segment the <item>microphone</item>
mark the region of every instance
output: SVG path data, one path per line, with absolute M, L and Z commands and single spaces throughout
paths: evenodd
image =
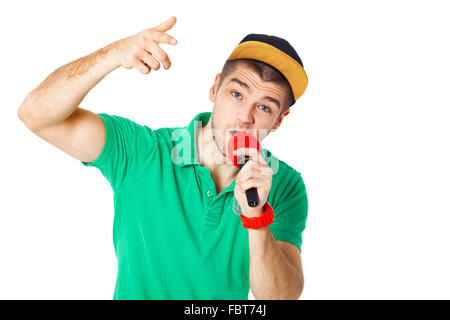
M 254 136 L 247 132 L 243 131 L 244 132 L 239 132 L 231 137 L 228 142 L 228 155 L 230 159 L 237 168 L 241 169 L 251 158 L 247 155 L 243 155 L 239 156 L 233 155 L 233 151 L 234 151 L 240 148 L 254 148 L 261 152 L 259 142 Z M 249 207 L 256 207 L 259 203 L 259 199 L 256 187 L 252 187 L 246 191 L 247 202 Z

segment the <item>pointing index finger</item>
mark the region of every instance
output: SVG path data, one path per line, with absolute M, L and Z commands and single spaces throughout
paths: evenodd
M 169 19 L 161 23 L 155 27 L 153 28 L 156 30 L 163 32 L 165 32 L 173 27 L 174 24 L 176 23 L 177 19 L 175 16 L 171 16 Z

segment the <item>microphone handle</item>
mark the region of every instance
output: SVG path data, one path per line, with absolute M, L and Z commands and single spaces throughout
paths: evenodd
M 251 189 L 246 190 L 247 202 L 249 207 L 254 207 L 258 206 L 259 202 L 259 198 L 258 195 L 257 190 L 255 187 L 249 188 Z
M 258 196 L 257 189 L 254 187 L 247 189 L 246 192 L 247 202 L 248 206 L 253 208 L 254 207 L 258 206 L 259 202 L 259 198 Z M 238 156 L 237 162 L 240 168 L 241 169 L 250 158 L 249 156 L 243 156 L 242 158 Z

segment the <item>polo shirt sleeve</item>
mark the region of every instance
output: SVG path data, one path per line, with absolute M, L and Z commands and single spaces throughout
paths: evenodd
M 153 155 L 156 148 L 156 135 L 154 131 L 148 127 L 140 125 L 129 119 L 119 116 L 102 113 L 97 113 L 104 123 L 106 135 L 104 146 L 99 156 L 92 162 L 80 162 L 86 167 L 92 166 L 98 168 L 106 179 L 107 179 L 114 189 L 121 184 L 129 172 L 135 168 L 138 163 L 144 159 L 148 159 Z
M 306 225 L 308 210 L 308 200 L 305 185 L 300 173 L 296 171 L 294 175 L 287 179 L 286 187 L 283 191 L 279 199 L 274 203 L 273 208 L 275 217 L 274 222 L 269 226 L 276 240 L 285 241 L 293 244 L 301 250 L 302 240 L 302 235 Z

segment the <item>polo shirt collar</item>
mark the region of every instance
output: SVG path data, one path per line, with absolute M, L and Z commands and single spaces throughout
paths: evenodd
M 177 161 L 176 164 L 179 167 L 183 167 L 191 165 L 202 165 L 198 162 L 197 147 L 197 135 L 203 126 L 206 126 L 211 116 L 211 112 L 203 112 L 196 115 L 186 127 L 182 128 L 185 131 L 181 134 L 184 139 L 188 139 L 190 142 L 185 145 L 190 147 L 190 153 L 187 157 L 185 156 L 181 161 Z M 271 167 L 272 155 L 270 151 L 261 147 L 262 155 L 266 161 Z M 235 182 L 235 178 L 232 183 L 222 191 L 225 193 L 234 190 Z
M 205 167 L 201 166 L 198 160 L 196 140 L 197 135 L 203 126 L 207 125 L 208 122 L 211 116 L 211 112 L 203 112 L 196 115 L 189 124 L 189 125 L 183 128 L 184 132 L 182 133 L 183 139 L 187 139 L 191 142 L 183 145 L 190 146 L 190 155 L 183 157 L 182 156 L 183 160 L 175 164 L 180 167 L 185 167 L 191 165 L 197 165 L 201 167 L 200 171 L 201 170 L 210 171 Z M 226 188 L 222 190 L 221 194 L 226 194 L 234 191 L 235 184 L 236 178 Z M 215 217 L 213 220 L 217 222 Z M 206 216 L 213 216 L 210 214 Z M 180 143 L 183 144 L 183 142 Z
M 203 112 L 196 115 L 189 124 L 189 125 L 185 127 L 186 131 L 186 135 L 183 135 L 183 139 L 188 139 L 191 141 L 186 145 L 190 146 L 190 153 L 188 157 L 183 159 L 180 163 L 177 163 L 178 166 L 183 167 L 190 165 L 201 165 L 198 161 L 197 148 L 197 140 L 196 138 L 201 128 L 207 124 L 211 116 L 211 112 Z

